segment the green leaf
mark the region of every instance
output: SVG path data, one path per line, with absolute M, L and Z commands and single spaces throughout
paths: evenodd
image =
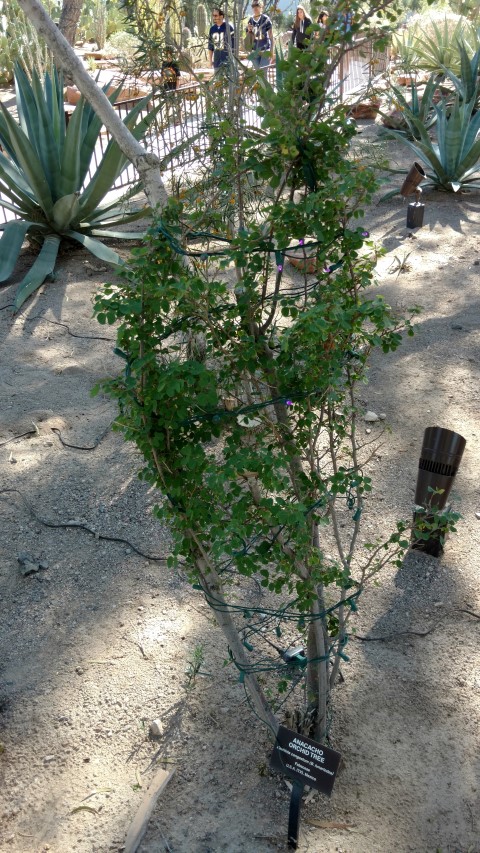
M 74 192 L 57 200 L 53 208 L 52 215 L 52 221 L 57 231 L 61 232 L 67 230 L 76 216 L 79 208 L 78 193 Z
M 121 173 L 125 169 L 129 162 L 114 140 L 110 140 L 104 155 L 92 179 L 80 198 L 80 220 L 88 220 Z M 160 104 L 145 117 L 135 124 L 140 108 L 150 101 L 148 96 L 130 112 L 124 120 L 124 124 L 128 127 L 133 136 L 138 140 L 142 139 L 149 127 L 155 120 Z
M 0 108 L 10 132 L 10 138 L 15 147 L 15 160 L 24 173 L 33 192 L 39 204 L 48 216 L 50 215 L 53 207 L 53 202 L 50 188 L 43 169 L 42 164 L 38 157 L 34 148 L 28 138 L 7 111 L 3 103 L 0 103 Z
M 6 224 L 3 229 L 3 235 L 0 241 L 0 282 L 6 281 L 10 276 L 14 269 L 25 237 L 33 223 L 22 221 L 11 221 Z
M 103 237 L 124 240 L 133 240 L 140 241 L 144 239 L 148 232 L 130 231 L 119 231 L 106 229 L 92 229 L 89 234 L 94 237 Z
M 69 237 L 80 243 L 89 251 L 98 258 L 113 265 L 120 266 L 124 265 L 123 259 L 116 252 L 99 241 L 93 239 L 89 236 L 73 230 L 69 230 L 65 232 L 65 236 Z
M 29 134 L 29 139 L 34 145 L 46 179 L 51 191 L 53 199 L 57 199 L 60 193 L 59 186 L 61 174 L 60 161 L 60 149 L 53 130 L 53 117 L 48 105 L 45 92 L 38 76 L 35 72 L 32 76 L 32 88 L 34 93 L 36 105 L 37 125 L 35 135 Z M 50 77 L 46 73 L 45 78 L 45 89 L 47 88 Z
M 47 235 L 45 239 L 39 254 L 37 258 L 27 274 L 20 283 L 17 290 L 15 300 L 15 310 L 18 310 L 28 297 L 37 289 L 42 285 L 46 277 L 51 274 L 54 270 L 60 242 L 60 237 L 56 235 Z
M 61 180 L 60 191 L 62 196 L 78 191 L 82 186 L 100 130 L 100 126 L 90 149 L 90 156 L 86 168 L 82 168 L 82 153 L 86 161 L 86 155 L 88 151 L 83 134 L 83 113 L 85 102 L 81 98 L 70 117 L 65 133 L 61 165 Z

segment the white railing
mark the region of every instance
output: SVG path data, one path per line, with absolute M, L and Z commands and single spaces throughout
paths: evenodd
M 169 162 L 169 168 L 176 169 L 189 165 L 198 157 L 199 151 L 205 151 L 209 144 L 207 133 L 204 129 L 206 117 L 206 106 L 201 84 L 193 83 L 162 95 L 163 104 L 157 120 L 145 140 L 146 147 L 163 159 L 167 158 L 182 144 L 182 149 L 174 159 Z M 343 57 L 332 78 L 331 85 L 340 100 L 350 99 L 365 90 L 373 78 L 385 70 L 388 64 L 388 55 L 375 53 L 370 43 L 355 47 Z M 94 174 L 103 155 L 110 137 L 106 131 L 102 131 L 93 155 L 87 181 Z M 137 178 L 133 165 L 128 165 L 111 188 L 115 191 L 133 184 Z M 255 111 L 256 104 L 255 95 L 251 95 L 245 107 L 249 125 L 261 123 Z M 139 98 L 119 102 L 115 107 L 123 119 Z M 2 194 L 0 190 L 0 225 L 14 218 L 14 214 L 2 206 Z M 275 85 L 275 68 L 272 64 L 267 70 L 269 80 Z M 151 104 L 146 104 L 144 111 L 145 116 L 151 108 Z

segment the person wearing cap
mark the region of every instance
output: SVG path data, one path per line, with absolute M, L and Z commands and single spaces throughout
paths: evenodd
M 266 67 L 274 60 L 274 43 L 272 23 L 269 17 L 263 13 L 263 4 L 262 0 L 253 0 L 252 5 L 252 14 L 247 23 L 247 31 L 245 41 L 245 48 L 252 52 L 251 60 L 255 68 L 261 68 Z
M 222 8 L 214 7 L 212 15 L 213 19 L 213 23 L 209 31 L 208 44 L 208 48 L 210 55 L 210 66 L 217 70 L 223 66 L 227 65 L 229 60 L 229 53 L 227 31 L 229 31 L 230 43 L 232 51 L 234 47 L 234 27 L 229 22 L 228 28 Z

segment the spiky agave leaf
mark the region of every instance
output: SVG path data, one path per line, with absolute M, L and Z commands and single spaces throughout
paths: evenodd
M 464 43 L 459 41 L 458 47 L 461 63 L 460 76 L 455 75 L 452 70 L 445 66 L 443 68 L 444 75 L 449 78 L 461 99 L 468 102 L 473 98 L 478 102 L 480 95 L 479 64 L 480 64 L 480 48 L 476 51 L 471 59 Z
M 8 130 L 10 143 L 15 152 L 14 161 L 26 180 L 36 200 L 47 216 L 51 214 L 54 202 L 52 198 L 52 192 L 43 168 L 42 163 L 38 157 L 34 146 L 22 128 L 18 125 L 2 103 L 0 103 L 0 107 Z
M 81 195 L 79 201 L 80 206 L 77 221 L 72 223 L 75 227 L 77 222 L 89 220 L 98 206 L 129 162 L 115 141 L 111 139 L 92 179 Z M 136 140 L 141 140 L 155 119 L 160 107 L 160 103 L 138 122 L 137 119 L 142 110 L 151 100 L 151 96 L 145 96 L 129 113 L 123 121 Z
M 0 152 L 0 190 L 3 196 L 2 205 L 22 218 L 39 219 L 43 219 L 44 215 L 34 198 L 30 187 L 27 181 L 25 181 L 22 173 L 14 163 L 9 160 Z M 4 199 L 9 199 L 12 204 L 8 204 Z
M 86 234 L 78 232 L 74 230 L 65 231 L 65 236 L 70 238 L 78 242 L 99 259 L 107 262 L 115 266 L 123 266 L 124 262 L 120 255 L 100 241 L 94 239 L 90 236 Z
M 480 131 L 480 113 L 474 114 L 475 101 L 473 97 L 469 103 L 461 102 L 458 96 L 451 108 L 443 101 L 435 106 L 437 118 L 437 143 L 432 142 L 421 121 L 414 117 L 410 119 L 418 132 L 419 138 L 412 141 L 397 131 L 390 131 L 390 135 L 396 138 L 411 149 L 414 155 L 433 171 L 427 174 L 428 180 L 434 187 L 448 191 L 459 192 L 465 185 L 474 188 L 476 179 L 480 174 L 480 141 L 477 137 Z
M 25 238 L 33 223 L 27 221 L 15 220 L 7 223 L 2 227 L 3 233 L 0 239 L 0 282 L 6 281 L 12 273 L 16 264 Z
M 0 276 L 4 281 L 11 275 L 25 235 L 33 226 L 45 236 L 41 251 L 30 272 L 19 285 L 15 304 L 17 308 L 41 285 L 54 266 L 61 236 L 71 237 L 104 261 L 117 265 L 122 263 L 121 257 L 95 237 L 140 238 L 138 232 L 131 236 L 117 227 L 149 215 L 150 209 L 145 206 L 133 211 L 121 207 L 141 188 L 139 183 L 129 189 L 120 199 L 101 205 L 116 179 L 129 162 L 114 140 L 110 142 L 95 174 L 84 190 L 83 186 L 102 126 L 92 107 L 81 97 L 67 127 L 64 114 L 62 81 L 55 70 L 51 76 L 46 74 L 43 81 L 34 72 L 31 83 L 21 68 L 16 68 L 16 85 L 19 122 L 0 104 L 0 139 L 4 152 L 0 152 L 0 190 L 5 198 L 3 205 L 20 217 L 21 226 L 13 222 L 5 232 L 0 249 Z M 137 140 L 141 140 L 154 120 L 160 104 L 143 118 L 140 113 L 151 99 L 151 94 L 142 99 L 123 120 Z M 118 95 L 117 88 L 109 96 L 112 104 Z M 14 237 L 11 247 L 6 248 L 10 236 Z
M 47 276 L 52 274 L 54 270 L 58 253 L 61 237 L 55 234 L 48 234 L 45 238 L 39 254 L 32 266 L 24 278 L 20 283 L 17 290 L 14 304 L 17 311 L 30 295 L 43 284 Z
M 436 77 L 433 73 L 429 78 L 421 98 L 419 99 L 417 85 L 413 80 L 410 84 L 410 103 L 406 98 L 401 88 L 390 82 L 390 87 L 394 94 L 394 100 L 400 109 L 407 129 L 402 131 L 415 139 L 419 137 L 418 131 L 411 119 L 418 119 L 422 122 L 423 126 L 427 129 L 433 126 L 437 119 L 436 113 L 433 108 L 433 97 L 436 86 Z
M 445 16 L 442 27 L 432 18 L 430 22 L 434 34 L 430 35 L 424 30 L 415 34 L 416 67 L 438 74 L 442 74 L 444 65 L 456 71 L 460 71 L 460 57 L 458 53 L 458 44 L 463 41 L 466 24 L 465 20 L 460 18 L 451 33 L 448 20 Z

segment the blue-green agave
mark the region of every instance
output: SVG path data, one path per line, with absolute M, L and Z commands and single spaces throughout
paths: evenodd
M 97 238 L 139 238 L 138 232 L 118 231 L 117 227 L 144 217 L 150 213 L 147 207 L 128 212 L 124 203 L 141 188 L 138 183 L 113 202 L 101 203 L 128 162 L 116 143 L 111 139 L 92 178 L 88 181 L 87 174 L 103 123 L 82 96 L 66 125 L 62 81 L 57 72 L 45 74 L 43 83 L 35 72 L 31 84 L 21 66 L 15 68 L 15 83 L 19 123 L 0 103 L 0 191 L 3 197 L 1 204 L 19 217 L 2 225 L 3 235 L 0 241 L 0 282 L 7 281 L 13 272 L 25 237 L 29 234 L 41 243 L 40 253 L 17 289 L 15 303 L 16 311 L 54 270 L 59 247 L 63 237 L 75 240 L 103 261 L 116 265 L 123 264 L 120 256 Z M 155 117 L 156 109 L 141 119 L 140 114 L 148 98 L 135 105 L 123 121 L 137 140 L 142 139 Z M 118 95 L 118 90 L 109 97 L 112 103 Z
M 466 47 L 463 43 L 459 43 L 458 47 L 461 63 L 461 70 L 459 78 L 451 70 L 445 67 L 444 72 L 445 76 L 452 82 L 461 100 L 465 101 L 469 101 L 474 97 L 477 110 L 480 105 L 480 79 L 479 75 L 480 61 L 480 46 L 476 51 L 470 59 L 470 57 Z
M 480 148 L 480 112 L 475 112 L 475 96 L 468 102 L 462 101 L 457 94 L 452 106 L 444 100 L 434 106 L 437 118 L 436 131 L 436 141 L 432 141 L 422 122 L 411 115 L 409 122 L 415 130 L 418 138 L 411 140 L 397 131 L 390 131 L 390 135 L 396 138 L 412 150 L 416 159 L 420 159 L 426 167 L 426 180 L 421 186 L 429 186 L 449 192 L 457 192 L 463 189 L 480 189 Z
M 437 116 L 433 107 L 433 99 L 436 89 L 436 76 L 432 73 L 426 85 L 421 98 L 419 98 L 417 85 L 413 80 L 410 84 L 410 100 L 406 97 L 404 91 L 399 87 L 391 83 L 390 87 L 393 94 L 391 98 L 401 112 L 401 118 L 393 128 L 403 133 L 410 138 L 415 139 L 420 138 L 419 133 L 411 119 L 418 119 L 426 129 L 432 127 L 437 120 Z M 385 121 L 387 128 L 391 126 Z M 384 117 L 388 119 L 389 115 Z

